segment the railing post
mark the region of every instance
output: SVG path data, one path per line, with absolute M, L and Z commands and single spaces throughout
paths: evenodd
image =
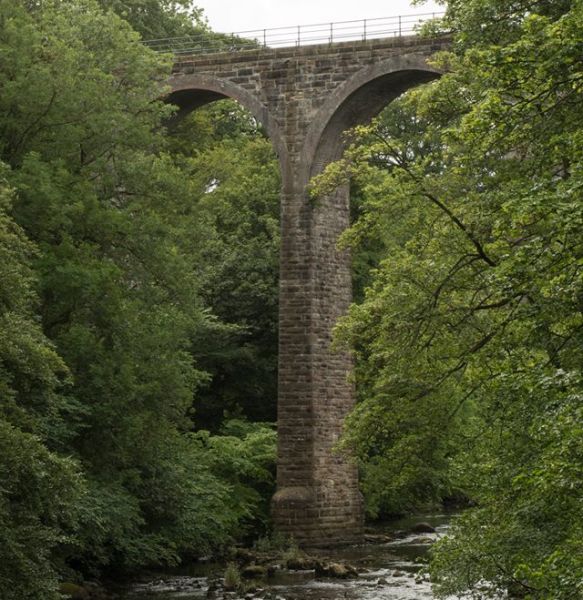
M 296 41 L 297 46 L 300 46 L 301 40 L 301 27 L 299 24 L 297 27 L 297 43 Z
M 332 44 L 333 42 L 333 25 L 334 25 L 331 21 L 330 26 L 330 32 L 329 43 Z
M 368 20 L 364 19 L 363 24 L 363 41 L 366 41 L 367 37 L 367 21 Z
M 403 36 L 402 35 L 402 17 L 400 16 L 398 17 L 399 27 L 399 37 Z
M 263 47 L 266 48 L 266 29 L 264 29 L 263 32 Z

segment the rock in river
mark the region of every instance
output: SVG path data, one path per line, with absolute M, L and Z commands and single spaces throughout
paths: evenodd
M 410 530 L 414 533 L 434 533 L 436 532 L 435 528 L 428 523 L 425 522 L 421 522 L 414 525 Z

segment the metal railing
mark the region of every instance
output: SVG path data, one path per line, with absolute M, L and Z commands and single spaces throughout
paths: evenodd
M 181 37 L 149 40 L 142 42 L 147 46 L 158 52 L 171 52 L 177 54 L 201 54 L 263 48 L 281 48 L 349 41 L 363 41 L 374 39 L 412 35 L 418 32 L 421 25 L 441 16 L 445 13 L 432 12 L 421 14 L 316 24 L 244 31 L 227 34 L 204 31 L 193 35 Z

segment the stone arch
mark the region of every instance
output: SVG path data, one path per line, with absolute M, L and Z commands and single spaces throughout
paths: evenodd
M 427 55 L 413 53 L 394 56 L 363 69 L 350 78 L 333 93 L 319 110 L 307 134 L 302 155 L 302 172 L 306 185 L 310 178 L 322 171 L 326 165 L 340 158 L 344 147 L 343 133 L 354 126 L 368 122 L 393 100 L 412 87 L 437 79 L 443 73 L 427 63 Z
M 170 92 L 166 97 L 166 101 L 177 106 L 178 110 L 172 120 L 178 120 L 192 111 L 205 105 L 218 100 L 229 98 L 235 100 L 251 113 L 265 129 L 278 157 L 283 185 L 290 179 L 288 154 L 286 145 L 282 134 L 274 119 L 267 108 L 257 97 L 244 88 L 224 79 L 202 74 L 171 76 L 169 83 L 171 88 Z

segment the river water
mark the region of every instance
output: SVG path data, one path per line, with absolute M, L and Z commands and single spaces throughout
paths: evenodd
M 262 599 L 269 600 L 429 600 L 433 598 L 430 585 L 422 570 L 430 545 L 447 531 L 450 515 L 444 514 L 425 515 L 377 526 L 375 534 L 391 537 L 390 541 L 352 546 L 311 554 L 328 561 L 346 562 L 356 567 L 360 575 L 347 579 L 315 578 L 312 572 L 281 572 L 242 595 L 221 591 L 220 587 L 215 591 L 224 571 L 224 565 L 196 565 L 178 574 L 164 574 L 129 585 L 119 593 L 120 600 L 200 600 L 208 598 L 240 600 Z M 420 522 L 428 523 L 435 528 L 435 533 L 411 533 L 413 526 Z

